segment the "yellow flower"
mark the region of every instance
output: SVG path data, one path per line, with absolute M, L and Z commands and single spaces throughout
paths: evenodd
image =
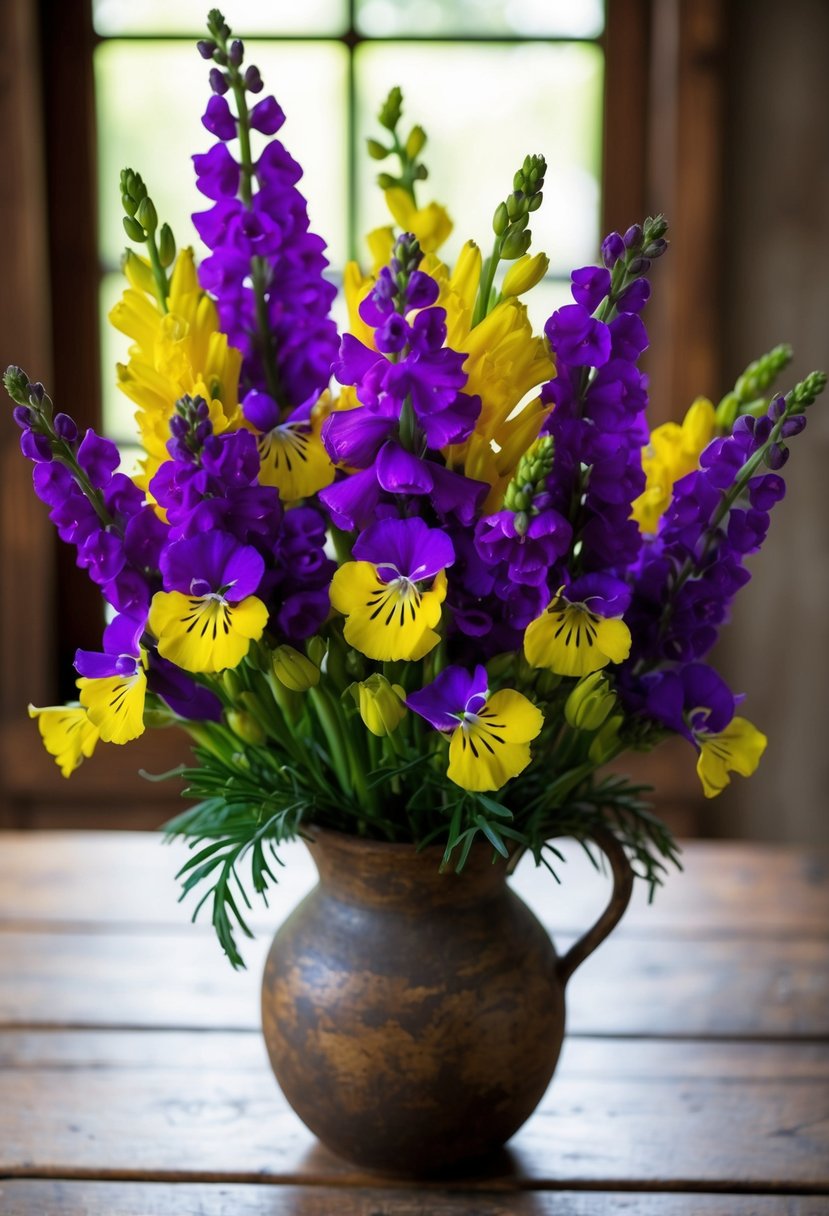
M 352 686 L 352 692 L 357 702 L 361 718 L 369 731 L 377 737 L 388 736 L 395 731 L 406 714 L 405 699 L 405 691 L 400 685 L 392 685 L 382 674 L 374 673 L 364 681 Z
M 445 571 L 438 571 L 430 588 L 424 590 L 413 580 L 402 575 L 387 582 L 380 578 L 376 565 L 366 561 L 346 562 L 335 572 L 330 589 L 331 605 L 346 617 L 344 636 L 346 641 L 367 657 L 380 661 L 391 661 L 399 659 L 416 660 L 422 658 L 438 644 L 440 637 L 434 630 L 441 618 L 441 606 L 446 595 L 447 585 Z
M 242 356 L 219 331 L 216 306 L 198 284 L 192 249 L 180 251 L 171 276 L 167 313 L 160 311 L 154 296 L 152 277 L 144 260 L 134 255 L 124 265 L 130 286 L 108 316 L 112 324 L 132 340 L 128 364 L 117 364 L 118 387 L 138 406 L 136 419 L 146 456 L 135 482 L 145 489 L 160 464 L 168 458 L 169 421 L 176 401 L 185 394 L 204 397 L 210 409 L 210 418 L 215 434 L 239 426 L 243 420 L 238 404 L 238 383 Z
M 645 491 L 633 502 L 632 515 L 644 533 L 653 534 L 657 532 L 660 519 L 670 502 L 674 485 L 677 480 L 698 468 L 700 454 L 716 434 L 715 408 L 707 398 L 698 398 L 688 410 L 682 424 L 670 422 L 658 427 L 651 433 L 648 445 L 642 450 L 642 464 L 646 477 Z
M 730 783 L 729 771 L 733 771 L 744 777 L 752 775 L 757 767 L 767 744 L 767 737 L 743 717 L 734 717 L 727 727 L 718 734 L 705 735 L 701 733 L 696 736 L 700 749 L 697 765 L 697 772 L 702 784 L 705 797 L 714 798 Z
M 184 670 L 194 673 L 210 673 L 236 667 L 248 652 L 251 641 L 261 637 L 268 619 L 268 610 L 262 601 L 252 595 L 232 604 L 217 592 L 198 597 L 174 591 L 155 593 L 150 607 L 149 624 L 158 641 L 158 652 Z
M 463 392 L 481 397 L 482 407 L 473 435 L 464 443 L 445 450 L 449 465 L 469 477 L 486 482 L 491 488 L 483 508 L 486 513 L 499 509 L 506 488 L 522 455 L 537 437 L 549 410 L 537 397 L 519 406 L 533 388 L 555 376 L 555 367 L 543 338 L 534 338 L 526 307 L 513 296 L 503 299 L 478 325 L 471 325 L 481 274 L 481 254 L 475 243 L 467 241 L 452 273 L 434 256 L 425 258 L 421 268 L 435 278 L 440 288 L 438 304 L 447 311 L 447 345 L 467 355 L 463 368 L 469 378 Z
M 146 675 L 141 665 L 137 664 L 133 674 L 108 676 L 99 678 L 81 678 L 76 682 L 80 692 L 80 701 L 87 711 L 90 722 L 97 728 L 103 741 L 122 745 L 143 734 L 145 728 L 143 719 L 147 685 Z
M 465 714 L 450 738 L 448 777 L 463 789 L 482 792 L 498 790 L 509 780 L 524 770 L 531 761 L 530 743 L 541 732 L 544 716 L 526 697 L 514 690 L 505 689 L 493 694 L 475 714 Z
M 36 718 L 40 734 L 47 752 L 54 757 L 64 777 L 68 778 L 84 759 L 92 756 L 99 738 L 99 730 L 91 721 L 85 708 L 78 705 L 71 705 L 40 708 L 30 704 L 28 710 L 30 718 Z
M 436 252 L 452 232 L 453 224 L 445 208 L 434 202 L 422 208 L 417 208 L 409 193 L 401 187 L 393 187 L 385 191 L 385 199 L 390 212 L 402 231 L 412 233 L 417 239 L 424 253 Z
M 507 271 L 502 284 L 501 293 L 503 297 L 522 295 L 530 290 L 544 278 L 549 267 L 549 258 L 543 252 L 532 255 L 528 253 L 515 261 Z
M 605 618 L 591 611 L 586 603 L 569 602 L 560 592 L 553 599 L 543 614 L 526 628 L 524 639 L 524 649 L 527 660 L 534 667 L 545 668 L 560 676 L 583 677 L 604 667 L 609 663 L 620 663 L 629 655 L 631 643 L 630 630 L 621 618 Z
M 321 427 L 331 409 L 331 395 L 326 389 L 315 405 L 308 420 L 289 420 L 256 437 L 260 460 L 259 484 L 278 488 L 283 503 L 289 504 L 311 496 L 334 481 L 336 470 L 327 453 L 321 439 Z

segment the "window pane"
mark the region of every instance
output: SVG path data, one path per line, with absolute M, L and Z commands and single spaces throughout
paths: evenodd
M 205 209 L 211 203 L 197 192 L 190 155 L 207 150 L 214 140 L 199 121 L 209 95 L 205 64 L 187 43 L 113 41 L 100 44 L 95 53 L 99 180 L 100 252 L 105 265 L 116 266 L 126 241 L 122 225 L 118 183 L 120 169 L 128 165 L 142 174 L 162 220 L 171 223 L 179 245 L 194 244 L 202 254 L 189 218 L 192 211 Z M 255 57 L 268 89 L 273 89 L 288 117 L 280 136 L 306 172 L 299 186 L 308 199 L 312 227 L 328 242 L 331 262 L 342 266 L 347 246 L 345 213 L 347 53 L 338 43 L 267 45 Z
M 527 153 L 544 153 L 549 164 L 542 208 L 532 216 L 533 248 L 549 254 L 552 273 L 567 274 L 573 265 L 594 259 L 599 241 L 600 172 L 603 57 L 600 48 L 589 44 L 460 45 L 411 43 L 364 45 L 357 50 L 358 126 L 359 137 L 382 134 L 374 117 L 391 86 L 399 84 L 404 92 L 404 135 L 415 121 L 422 124 L 431 138 L 425 152 L 431 178 L 418 186 L 421 205 L 433 199 L 447 204 L 457 226 L 444 250 L 451 261 L 467 238 L 475 239 L 487 253 L 492 243 L 491 219 L 497 203 L 511 191 L 513 175 Z M 379 166 L 362 154 L 358 165 L 359 235 L 388 221 L 382 195 L 374 180 Z
M 588 38 L 598 37 L 604 29 L 604 0 L 357 0 L 357 22 L 362 33 L 377 37 L 409 35 L 501 36 L 505 35 Z
M 260 35 L 299 34 L 320 35 L 339 35 L 347 26 L 347 0 L 305 0 L 299 5 L 280 0 L 265 3 L 261 0 L 234 0 L 231 10 L 225 13 L 235 33 L 245 39 Z M 104 36 L 155 34 L 175 34 L 202 37 L 206 31 L 206 15 L 210 6 L 205 0 L 93 0 L 93 18 L 95 31 Z

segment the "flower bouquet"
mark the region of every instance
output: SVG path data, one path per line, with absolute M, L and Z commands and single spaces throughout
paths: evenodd
M 215 9 L 198 52 L 211 64 L 204 124 L 216 142 L 192 161 L 206 205 L 192 220 L 209 253 L 199 264 L 159 218 L 141 175 L 125 169 L 120 180 L 126 235 L 141 250 L 124 253 L 125 290 L 109 319 L 132 342 L 117 383 L 134 403 L 143 457 L 130 477 L 113 442 L 76 424 L 18 367 L 5 373 L 37 495 L 101 592 L 109 615 L 100 652 L 77 651 L 78 703 L 29 710 L 65 777 L 102 744 L 125 744 L 150 727 L 176 726 L 192 737 L 193 761 L 178 771 L 196 804 L 167 826 L 192 845 L 182 884 L 210 905 L 220 944 L 237 967 L 249 887 L 264 896 L 281 843 L 320 832 L 389 846 L 397 867 L 402 846 L 416 846 L 435 872 L 480 872 L 476 860 L 514 862 L 524 851 L 553 869 L 557 835 L 615 844 L 651 889 L 677 854 L 670 834 L 642 802 L 643 789 L 606 767 L 629 750 L 648 750 L 675 733 L 687 739 L 706 797 L 755 770 L 767 740 L 737 709 L 739 700 L 706 660 L 785 488 L 779 471 L 826 377 L 815 372 L 782 396 L 772 386 L 792 354 L 782 345 L 750 366 L 718 405 L 698 398 L 681 422 L 649 429 L 643 355 L 649 268 L 667 249 L 665 220 L 657 215 L 603 240 L 600 264 L 572 271 L 572 298 L 535 335 L 522 299 L 546 275 L 547 257 L 531 250 L 531 216 L 542 205 L 545 159 L 527 155 L 494 212 L 488 257 L 470 239 L 452 267 L 438 253 L 453 226 L 443 205 L 423 201 L 425 131 L 403 132 L 401 91 L 388 95 L 367 152 L 379 162 L 390 223 L 369 235 L 370 270 L 349 264 L 343 282 L 350 329 L 337 334 L 323 240 L 310 230 L 299 166 L 278 138 L 285 116 Z

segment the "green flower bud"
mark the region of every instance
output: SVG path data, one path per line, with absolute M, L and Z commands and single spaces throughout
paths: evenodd
M 237 672 L 232 669 L 226 669 L 222 674 L 221 679 L 223 687 L 229 698 L 234 701 L 238 701 L 241 695 L 244 690 L 244 686 Z
M 28 393 L 29 379 L 26 373 L 18 366 L 10 365 L 4 374 L 4 385 L 9 396 L 18 404 L 28 404 Z
M 319 668 L 306 657 L 289 645 L 280 645 L 273 653 L 272 663 L 274 675 L 285 687 L 295 692 L 305 692 L 319 683 L 320 673 Z
M 620 728 L 623 722 L 623 717 L 620 713 L 609 717 L 592 741 L 588 753 L 589 760 L 596 765 L 601 765 L 612 759 L 618 750 Z
M 564 707 L 564 716 L 569 725 L 578 730 L 594 731 L 600 728 L 616 705 L 616 697 L 602 672 L 598 671 L 580 679 L 568 697 Z
M 723 397 L 715 411 L 715 419 L 718 430 L 725 433 L 730 432 L 738 414 L 740 403 L 739 398 L 735 392 L 730 392 Z
M 525 536 L 529 527 L 529 517 L 525 509 L 519 509 L 514 516 L 514 526 L 516 534 L 520 536 Z
M 416 125 L 412 129 L 406 141 L 405 150 L 407 156 L 410 160 L 414 161 L 424 147 L 427 141 L 427 136 L 422 126 Z
M 257 720 L 251 713 L 241 710 L 230 710 L 227 714 L 227 721 L 230 728 L 242 741 L 252 745 L 262 746 L 266 740 L 265 731 Z
M 415 180 L 427 180 L 429 173 L 427 166 L 421 163 L 415 167 L 413 177 L 414 175 Z
M 320 637 L 316 635 L 309 640 L 307 647 L 308 655 L 310 659 L 316 666 L 321 668 L 324 659 L 327 653 L 328 648 L 326 642 Z
M 158 218 L 156 209 L 151 199 L 147 195 L 140 202 L 136 212 L 135 217 L 138 222 L 148 234 L 154 233 L 158 225 Z
M 526 209 L 525 204 L 525 199 L 522 192 L 510 194 L 506 201 L 507 212 L 510 220 L 515 221 L 525 214 Z
M 507 262 L 521 257 L 527 253 L 532 239 L 530 231 L 512 227 L 505 239 L 501 249 L 501 258 Z
M 386 190 L 393 188 L 399 185 L 399 180 L 387 173 L 380 173 L 377 177 L 377 182 L 381 189 Z
M 379 161 L 385 159 L 390 153 L 390 149 L 388 149 L 376 139 L 368 138 L 366 142 L 368 153 L 371 158 Z
M 159 243 L 158 245 L 159 257 L 162 267 L 166 269 L 172 265 L 175 259 L 176 253 L 176 245 L 174 236 L 169 224 L 165 223 L 161 227 L 159 234 Z
M 497 206 L 493 219 L 493 230 L 496 236 L 500 236 L 505 233 L 509 224 L 509 217 L 506 203 L 502 202 Z
M 396 730 L 406 713 L 404 689 L 397 685 L 392 685 L 382 674 L 374 673 L 364 681 L 351 686 L 350 690 L 359 709 L 360 715 L 368 730 L 376 736 L 381 737 L 392 734 Z
M 129 216 L 123 216 L 123 226 L 128 237 L 132 240 L 138 243 L 143 243 L 146 239 L 144 231 L 141 225 L 134 219 Z
M 401 118 L 403 97 L 401 89 L 395 85 L 390 91 L 378 114 L 378 120 L 382 126 L 392 132 Z

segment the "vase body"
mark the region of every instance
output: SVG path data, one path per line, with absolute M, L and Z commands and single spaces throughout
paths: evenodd
M 506 864 L 492 861 L 492 849 L 473 851 L 462 873 L 439 872 L 441 850 L 370 842 L 331 832 L 318 832 L 309 847 L 319 872 L 319 883 L 277 932 L 265 968 L 262 1003 L 264 1034 L 273 1069 L 288 1101 L 306 1125 L 334 1152 L 363 1166 L 412 1176 L 425 1175 L 490 1152 L 504 1143 L 531 1115 L 553 1075 L 564 1032 L 563 982 L 554 948 L 540 922 L 507 884 Z

